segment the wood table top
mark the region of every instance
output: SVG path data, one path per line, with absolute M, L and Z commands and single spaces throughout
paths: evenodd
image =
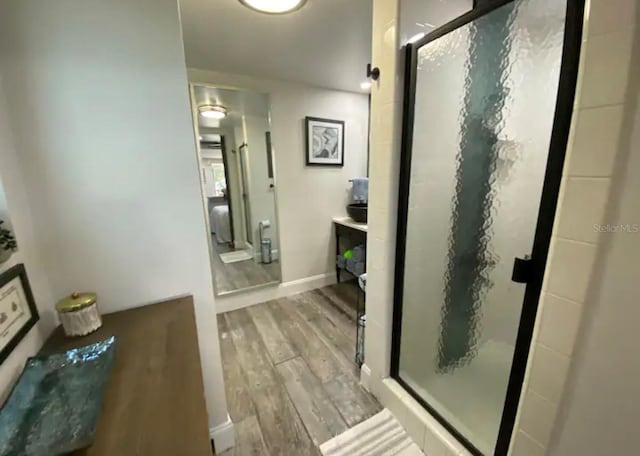
M 191 296 L 103 316 L 103 326 L 97 331 L 85 337 L 65 338 L 62 328 L 58 327 L 43 346 L 40 353 L 52 353 L 82 346 L 103 340 L 113 335 L 116 339 L 116 355 L 97 426 L 96 439 L 91 447 L 72 454 L 76 456 L 126 456 L 130 455 L 151 456 L 212 456 L 208 424 L 193 303 Z

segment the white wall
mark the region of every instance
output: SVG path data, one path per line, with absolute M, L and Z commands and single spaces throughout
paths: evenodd
M 280 255 L 282 266 L 283 283 L 335 271 L 335 249 L 331 218 L 335 216 L 346 216 L 350 185 L 349 178 L 366 176 L 368 121 L 368 96 L 361 94 L 323 89 L 292 83 L 260 79 L 251 77 L 190 69 L 189 80 L 193 83 L 213 84 L 218 87 L 251 89 L 269 94 L 271 105 L 271 126 L 276 179 L 277 213 L 280 226 Z M 346 120 L 345 153 L 345 165 L 341 168 L 306 167 L 304 157 L 304 116 L 312 116 Z
M 183 294 L 194 295 L 200 348 L 210 427 L 226 422 L 227 416 L 203 206 L 189 102 L 187 80 L 176 0 L 101 1 L 45 0 L 12 0 L 3 3 L 0 19 L 0 41 L 7 106 L 31 207 L 38 249 L 49 272 L 52 295 L 57 298 L 78 289 L 97 291 L 102 312 L 112 312 Z
M 19 249 L 8 262 L 0 265 L 0 273 L 19 263 L 24 263 L 29 281 L 40 316 L 40 320 L 0 366 L 0 403 L 2 403 L 20 374 L 27 358 L 35 354 L 54 327 L 53 298 L 33 230 L 33 221 L 18 159 L 18 152 L 14 145 L 8 122 L 8 113 L 2 88 L 2 77 L 0 73 L 0 178 L 6 198 L 10 216 Z

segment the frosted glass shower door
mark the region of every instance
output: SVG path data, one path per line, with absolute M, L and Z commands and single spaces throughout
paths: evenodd
M 566 10 L 566 0 L 515 0 L 434 39 L 418 45 L 415 72 L 415 101 L 411 145 L 409 189 L 407 205 L 401 326 L 397 377 L 481 454 L 493 454 L 501 420 L 523 304 L 525 286 L 512 281 L 514 259 L 532 251 L 554 119 L 562 55 Z

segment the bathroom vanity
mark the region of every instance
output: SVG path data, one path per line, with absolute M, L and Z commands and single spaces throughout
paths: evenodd
M 357 244 L 363 244 L 366 246 L 368 226 L 366 223 L 361 223 L 355 222 L 351 217 L 333 217 L 333 222 L 335 230 L 336 244 L 336 257 L 341 254 L 345 245 L 353 246 Z M 341 268 L 336 261 L 336 274 L 337 282 L 340 283 L 341 277 L 341 272 L 345 268 Z

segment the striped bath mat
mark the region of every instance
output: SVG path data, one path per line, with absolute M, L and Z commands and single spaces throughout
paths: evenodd
M 413 442 L 397 420 L 388 409 L 384 410 L 374 416 L 339 435 L 321 445 L 320 449 L 323 456 L 424 456 L 419 447 Z

